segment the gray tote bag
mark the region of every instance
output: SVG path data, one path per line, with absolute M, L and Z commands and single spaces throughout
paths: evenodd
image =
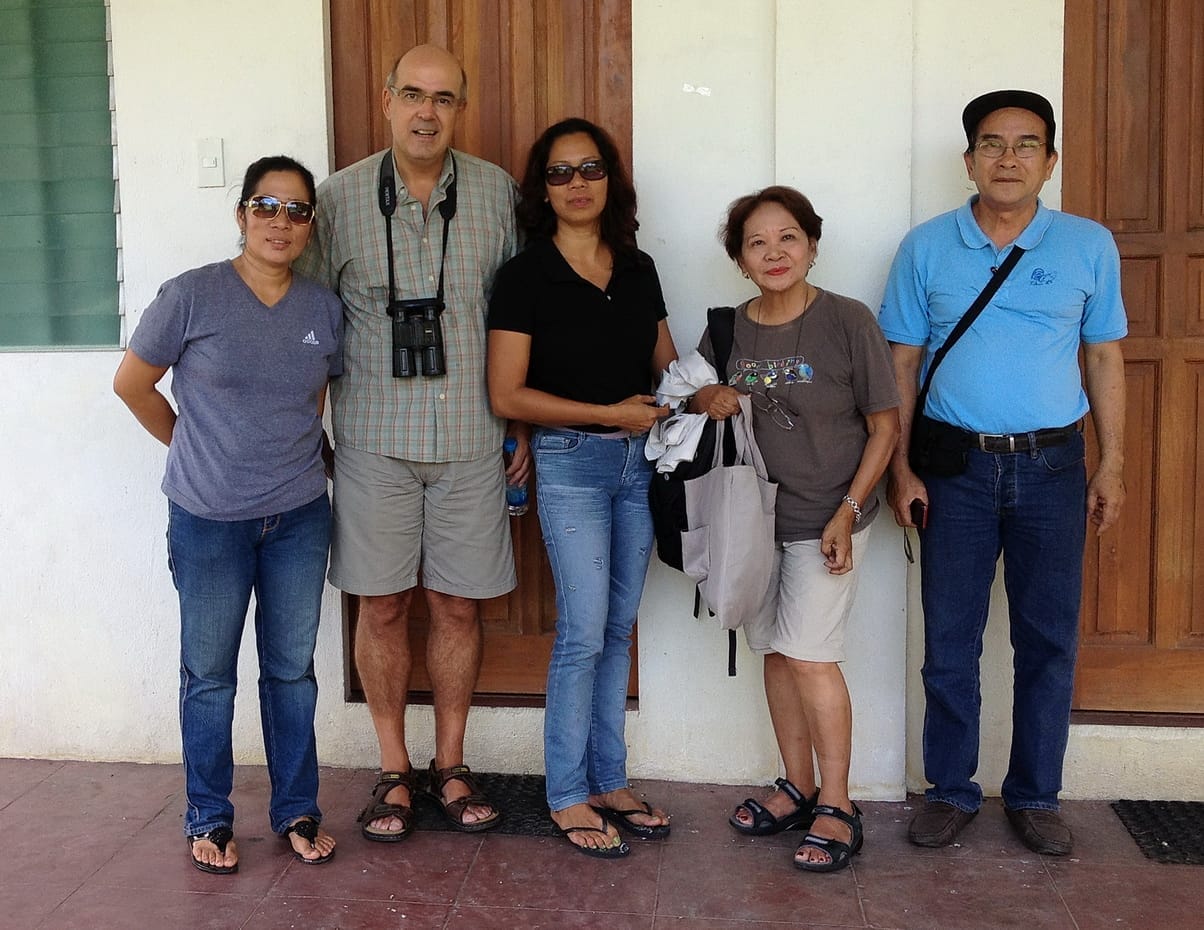
M 745 394 L 740 399 L 740 412 L 717 424 L 714 465 L 707 473 L 684 482 L 688 529 L 682 532 L 683 571 L 697 583 L 700 595 L 723 629 L 737 629 L 747 617 L 754 616 L 766 602 L 775 551 L 775 508 L 777 484 L 768 479 L 765 463 L 753 435 L 751 399 Z M 724 464 L 724 430 L 732 430 L 737 454 L 733 463 Z

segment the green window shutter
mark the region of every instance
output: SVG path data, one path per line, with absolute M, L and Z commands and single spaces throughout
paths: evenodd
M 120 339 L 118 208 L 106 0 L 0 0 L 0 348 L 17 349 L 119 345 Z

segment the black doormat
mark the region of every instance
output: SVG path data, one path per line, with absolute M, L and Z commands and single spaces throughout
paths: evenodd
M 515 835 L 556 837 L 560 835 L 551 819 L 545 797 L 545 777 L 541 775 L 525 775 L 490 773 L 473 773 L 479 788 L 502 815 L 501 823 L 488 832 Z M 416 793 L 413 805 L 416 817 L 416 828 L 420 830 L 450 831 L 455 829 L 432 796 L 421 790 Z
M 1111 805 L 1146 857 L 1163 863 L 1204 865 L 1204 802 L 1120 800 Z

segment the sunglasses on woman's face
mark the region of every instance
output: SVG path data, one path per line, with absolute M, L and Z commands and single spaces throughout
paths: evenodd
M 284 201 L 269 195 L 256 195 L 241 203 L 254 217 L 261 219 L 268 220 L 275 219 L 284 208 L 289 221 L 297 225 L 307 225 L 311 223 L 315 214 L 315 208 L 313 204 L 303 201 Z
M 559 186 L 568 184 L 576 172 L 584 179 L 588 181 L 599 181 L 607 177 L 607 168 L 604 162 L 600 160 L 589 160 L 583 162 L 578 166 L 563 164 L 551 165 L 546 168 L 545 175 L 546 183 L 551 186 Z

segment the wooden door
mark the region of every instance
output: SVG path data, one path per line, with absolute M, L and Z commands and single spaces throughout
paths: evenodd
M 379 104 L 385 75 L 398 56 L 418 43 L 430 42 L 450 49 L 464 65 L 469 81 L 469 105 L 458 122 L 454 146 L 498 164 L 517 177 L 522 171 L 530 145 L 545 127 L 567 116 L 583 116 L 603 126 L 614 136 L 629 167 L 631 155 L 631 0 L 341 0 L 330 5 L 334 132 L 336 169 L 389 146 L 389 132 Z M 515 593 L 484 602 L 485 650 L 477 698 L 496 703 L 541 704 L 555 624 L 554 591 L 532 494 L 531 512 L 512 522 L 519 580 Z M 422 657 L 425 651 L 425 618 L 417 615 L 411 621 L 414 664 L 411 686 L 416 699 L 428 697 L 430 685 Z M 348 695 L 363 697 L 354 663 L 355 598 L 344 596 Z M 628 694 L 636 695 L 636 665 L 633 661 Z
M 1066 0 L 1063 173 L 1065 210 L 1097 219 L 1113 231 L 1122 256 L 1123 291 L 1131 333 L 1124 344 L 1128 396 L 1125 477 L 1129 497 L 1118 528 L 1089 543 L 1075 707 L 1086 710 L 1204 713 L 1204 382 L 1204 3 L 1192 0 Z

